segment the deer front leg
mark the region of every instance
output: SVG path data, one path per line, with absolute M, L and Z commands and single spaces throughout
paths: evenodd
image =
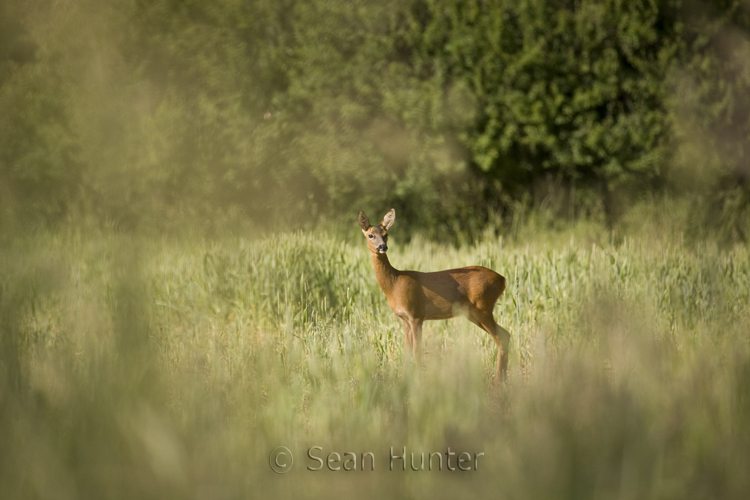
M 420 362 L 420 358 L 421 352 L 420 347 L 421 341 L 422 327 L 423 321 L 420 319 L 415 319 L 411 321 L 412 339 L 412 353 L 415 360 L 418 364 Z
M 403 324 L 404 328 L 404 350 L 405 356 L 408 351 L 412 350 L 412 346 L 413 342 L 412 337 L 411 326 L 409 321 L 403 318 L 400 318 Z

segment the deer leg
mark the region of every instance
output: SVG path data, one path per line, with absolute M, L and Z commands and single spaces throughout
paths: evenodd
M 405 319 L 400 318 L 403 324 L 404 328 L 404 348 L 405 354 L 408 350 L 412 350 L 412 345 L 413 343 L 412 338 L 412 334 L 410 322 Z
M 498 366 L 495 372 L 500 374 L 500 380 L 506 380 L 507 376 L 508 357 L 510 348 L 510 333 L 505 329 L 495 323 L 497 333 L 496 342 L 497 342 L 499 336 L 499 341 L 503 348 L 501 356 L 499 348 L 498 349 Z
M 422 327 L 423 321 L 419 319 L 416 319 L 411 321 L 412 339 L 413 358 L 419 363 L 420 361 L 420 347 L 421 341 Z
M 498 349 L 495 376 L 495 382 L 507 379 L 507 374 L 508 356 L 510 344 L 510 333 L 495 322 L 492 313 L 482 311 L 478 309 L 473 309 L 470 311 L 469 320 L 486 331 L 491 335 L 496 344 Z
M 485 329 L 479 321 L 474 317 L 473 313 L 469 313 L 467 317 L 471 322 L 480 328 L 486 331 Z

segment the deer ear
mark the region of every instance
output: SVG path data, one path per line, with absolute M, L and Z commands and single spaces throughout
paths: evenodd
M 358 219 L 358 223 L 360 227 L 363 231 L 365 231 L 371 227 L 369 220 L 365 213 L 361 210 L 359 213 Z
M 381 225 L 385 230 L 388 230 L 393 224 L 395 220 L 395 210 L 391 209 L 384 217 L 382 222 Z

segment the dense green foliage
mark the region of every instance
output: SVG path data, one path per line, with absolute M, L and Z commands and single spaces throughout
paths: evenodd
M 511 209 L 533 201 L 555 205 L 562 215 L 604 212 L 610 222 L 616 220 L 623 205 L 639 193 L 678 188 L 706 201 L 699 210 L 726 218 L 732 239 L 745 239 L 747 191 L 736 186 L 748 176 L 747 136 L 750 132 L 749 11 L 739 0 L 706 1 L 534 0 L 507 1 L 441 0 L 328 2 L 315 0 L 125 1 L 79 0 L 67 2 L 4 0 L 0 1 L 0 209 L 4 225 L 28 215 L 34 221 L 86 214 L 117 224 L 164 227 L 190 221 L 210 226 L 224 219 L 248 220 L 260 227 L 283 220 L 296 226 L 322 219 L 338 221 L 360 208 L 396 207 L 403 222 L 431 230 L 439 226 L 475 233 L 495 216 L 510 217 Z
M 745 247 L 721 252 L 710 242 L 690 250 L 656 226 L 633 235 L 618 247 L 601 240 L 595 226 L 561 234 L 521 232 L 520 243 L 490 236 L 460 249 L 417 240 L 405 245 L 398 224 L 391 230 L 391 260 L 397 267 L 432 270 L 468 264 L 486 264 L 508 277 L 508 288 L 495 309 L 496 318 L 513 333 L 508 384 L 496 389 L 490 385 L 496 348 L 487 334 L 462 318 L 425 324 L 423 367 L 416 369 L 403 346 L 403 331 L 377 286 L 364 241 L 343 242 L 320 233 L 278 235 L 265 239 L 166 240 L 73 230 L 27 236 L 0 247 L 0 488 L 8 498 L 294 498 L 329 495 L 369 498 L 453 498 L 471 495 L 495 498 L 746 498 L 750 460 L 750 344 L 750 257 Z M 388 470 L 389 447 L 417 454 L 451 449 L 485 454 L 476 472 L 436 471 Z M 318 445 L 328 452 L 374 452 L 375 472 L 310 472 L 306 449 Z M 269 466 L 269 452 L 281 444 L 294 452 L 294 467 L 288 475 L 274 475 Z

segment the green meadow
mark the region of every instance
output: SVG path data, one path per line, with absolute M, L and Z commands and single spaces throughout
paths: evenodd
M 746 499 L 750 490 L 750 6 L 748 0 L 352 0 L 0 0 L 0 500 L 399 498 L 597 499 Z M 419 365 L 404 348 L 404 330 L 379 287 L 356 215 L 363 209 L 375 223 L 392 207 L 398 215 L 388 239 L 390 261 L 397 269 L 429 272 L 480 264 L 506 276 L 507 289 L 493 310 L 496 321 L 511 333 L 508 379 L 493 385 L 496 345 L 488 334 L 463 318 L 425 323 Z
M 595 224 L 579 223 L 556 231 L 527 224 L 512 235 L 488 232 L 474 243 L 454 247 L 392 229 L 390 259 L 397 268 L 429 271 L 476 264 L 488 266 L 506 276 L 509 286 L 494 310 L 497 321 L 512 333 L 508 382 L 496 387 L 491 383 L 496 347 L 487 334 L 461 318 L 426 323 L 423 341 L 423 363 L 417 367 L 403 347 L 403 330 L 378 287 L 364 241 L 352 217 L 351 230 L 196 237 L 159 236 L 69 227 L 4 238 L 0 252 L 0 368 L 0 490 L 5 498 L 296 498 L 318 496 L 448 498 L 470 494 L 498 498 L 743 498 L 750 486 L 746 472 L 750 469 L 750 256 L 746 247 L 721 247 L 710 241 L 687 240 L 637 213 L 630 228 L 617 237 Z M 270 453 L 278 446 L 286 446 L 295 457 L 287 474 L 274 473 Z

